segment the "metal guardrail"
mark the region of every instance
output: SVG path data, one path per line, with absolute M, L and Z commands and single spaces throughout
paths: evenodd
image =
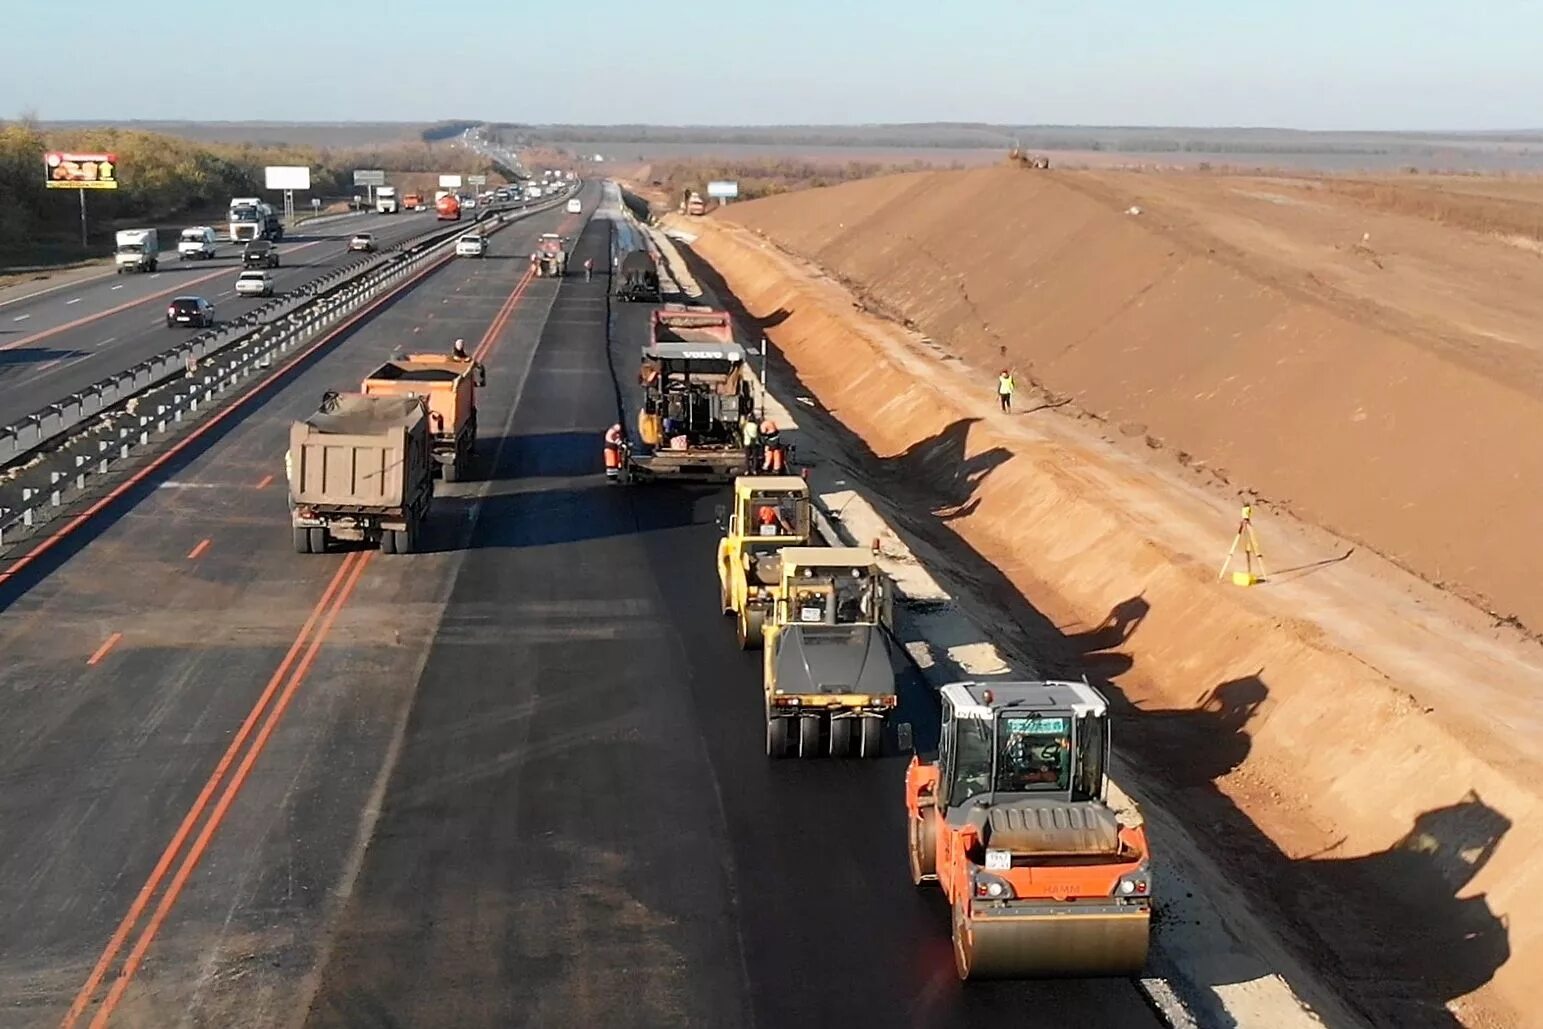
M 29 456 L 32 462 L 13 472 L 0 491 L 0 548 L 52 519 L 86 489 L 89 479 L 109 473 L 212 405 L 254 374 L 273 367 L 276 359 L 301 348 L 434 263 L 452 256 L 443 250 L 461 236 L 474 232 L 491 234 L 513 222 L 557 207 L 565 199 L 512 210 L 506 207 L 480 222 L 436 229 L 369 260 L 340 268 L 265 304 L 232 323 L 207 332 L 75 394 L 0 431 L 0 452 L 10 466 Z

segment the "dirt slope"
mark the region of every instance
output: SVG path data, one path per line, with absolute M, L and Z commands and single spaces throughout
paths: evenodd
M 916 326 L 966 361 L 982 366 L 1009 364 L 1050 391 L 1232 488 L 1255 491 L 1532 630 L 1543 629 L 1543 552 L 1533 533 L 1543 491 L 1543 263 L 1523 243 L 1446 225 L 1376 191 L 1332 190 L 1313 180 L 1029 171 L 999 168 L 899 176 L 734 205 L 724 215 L 827 267 L 882 310 Z
M 1242 591 L 1216 583 L 1218 525 L 1235 509 L 1175 475 L 1103 442 L 1073 419 L 1000 416 L 969 365 L 865 312 L 835 283 L 727 223 L 671 218 L 671 223 L 699 235 L 691 245 L 726 281 L 786 359 L 794 393 L 848 435 L 896 518 L 996 605 L 1000 641 L 1051 675 L 1089 674 L 1124 701 L 1120 748 L 1141 766 L 1144 793 L 1208 847 L 1293 951 L 1323 974 L 1374 1024 L 1398 1029 L 1533 1026 L 1532 991 L 1543 969 L 1542 761 L 1536 751 L 1535 704 L 1522 701 L 1543 680 L 1532 645 L 1503 644 L 1463 622 L 1471 609 L 1379 561 L 1314 561 L 1303 554 L 1321 543 L 1272 518 L 1280 575 L 1269 587 Z

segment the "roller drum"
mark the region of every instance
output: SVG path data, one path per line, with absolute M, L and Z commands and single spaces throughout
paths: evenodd
M 1100 905 L 1100 910 L 1078 911 L 1071 905 L 1049 906 L 1042 912 L 966 916 L 959 904 L 955 906 L 953 932 L 957 971 L 962 979 L 1041 978 L 1133 975 L 1143 969 L 1149 949 L 1150 909 Z

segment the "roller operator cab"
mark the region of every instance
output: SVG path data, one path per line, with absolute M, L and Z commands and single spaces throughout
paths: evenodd
M 853 547 L 804 547 L 787 547 L 780 552 L 780 583 L 765 630 L 763 679 L 766 721 L 766 749 L 769 757 L 877 757 L 882 753 L 885 721 L 897 704 L 895 666 L 890 649 L 891 587 L 872 550 Z
M 737 636 L 741 649 L 755 649 L 761 647 L 764 626 L 781 586 L 781 552 L 785 547 L 806 545 L 810 540 L 811 504 L 807 481 L 797 476 L 741 476 L 734 480 L 733 511 L 719 511 L 724 535 L 719 541 L 717 559 L 723 613 L 736 619 Z
M 956 970 L 961 979 L 1117 976 L 1136 974 L 1146 962 L 1153 895 L 1148 843 L 1139 810 L 1107 777 L 1111 740 L 1110 717 L 1104 697 L 1087 683 L 1051 682 L 961 682 L 942 688 L 939 750 L 935 758 L 914 757 L 906 774 L 909 863 L 914 883 L 940 885 L 950 906 Z

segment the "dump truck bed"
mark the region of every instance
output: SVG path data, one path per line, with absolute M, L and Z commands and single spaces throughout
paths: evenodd
M 334 410 L 319 412 L 292 425 L 290 438 L 291 498 L 297 505 L 329 511 L 394 511 L 409 505 L 424 488 L 432 488 L 427 439 L 427 418 L 420 402 L 410 398 L 351 395 L 342 397 Z
M 366 395 L 388 397 L 422 397 L 427 401 L 430 431 L 438 438 L 456 437 L 468 422 L 475 408 L 475 389 L 472 377 L 474 365 L 468 361 L 457 361 L 442 355 L 411 355 L 386 362 L 364 380 L 360 390 Z

